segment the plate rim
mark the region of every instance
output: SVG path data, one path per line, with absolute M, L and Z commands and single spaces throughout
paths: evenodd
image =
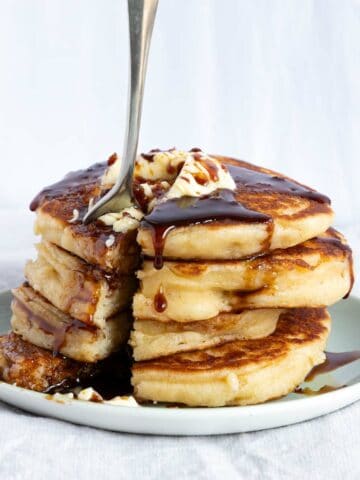
M 330 413 L 360 400 L 360 379 L 353 384 L 316 396 L 307 396 L 299 394 L 289 401 L 283 398 L 254 405 L 210 407 L 183 407 L 156 405 L 141 405 L 137 407 L 122 405 L 114 405 L 66 398 L 57 400 L 47 394 L 26 389 L 0 380 L 0 401 L 13 407 L 44 417 L 53 418 L 70 423 L 120 432 L 138 433 L 160 435 L 199 435 L 232 433 L 279 427 L 298 423 Z M 241 423 L 243 419 L 245 426 L 253 417 L 266 420 L 269 426 L 243 427 Z M 213 420 L 218 427 L 214 427 L 214 431 L 208 426 L 189 425 L 188 421 L 197 419 L 201 423 L 204 419 Z M 84 417 L 94 415 L 94 420 L 88 420 L 66 417 L 67 412 L 85 414 Z M 354 302 L 360 308 L 360 297 L 352 294 L 347 301 Z M 157 423 L 157 427 L 142 427 L 141 421 Z M 232 420 L 237 420 L 234 424 L 226 428 L 221 426 L 220 421 L 228 422 Z M 0 291 L 0 296 L 11 295 L 11 289 Z M 109 426 L 109 418 L 114 420 L 113 427 Z M 183 420 L 186 425 L 182 426 L 178 421 Z M 160 420 L 168 422 L 165 426 Z

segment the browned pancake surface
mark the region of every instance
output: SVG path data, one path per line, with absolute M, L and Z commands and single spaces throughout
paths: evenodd
M 97 373 L 97 366 L 92 364 L 82 363 L 71 360 L 62 356 L 55 356 L 49 351 L 33 345 L 21 339 L 21 337 L 13 333 L 6 335 L 0 336 L 0 376 L 5 381 L 27 389 L 43 392 L 48 390 L 53 386 L 62 384 L 64 388 L 67 386 L 75 385 L 79 379 L 86 379 Z
M 91 263 L 97 264 L 108 271 L 120 269 L 124 273 L 132 271 L 137 265 L 138 261 L 139 249 L 136 243 L 136 230 L 132 230 L 125 233 L 114 232 L 112 228 L 99 221 L 95 221 L 88 224 L 83 224 L 82 219 L 88 209 L 90 200 L 95 201 L 106 192 L 101 188 L 101 178 L 104 173 L 108 163 L 102 162 L 85 169 L 70 173 L 60 181 L 43 189 L 31 202 L 30 209 L 34 211 L 38 211 L 55 219 L 65 228 L 71 231 L 72 236 L 81 243 L 85 260 Z M 110 248 L 105 244 L 110 236 L 114 239 Z M 79 212 L 78 218 L 74 220 L 74 210 Z M 105 261 L 105 257 L 110 257 Z
M 216 347 L 203 350 L 184 353 L 179 353 L 157 359 L 135 363 L 132 370 L 139 371 L 148 369 L 153 370 L 164 370 L 182 372 L 209 370 L 216 370 L 230 368 L 245 368 L 260 364 L 268 364 L 286 355 L 291 346 L 305 344 L 323 338 L 328 329 L 328 316 L 325 309 L 308 309 L 304 308 L 289 310 L 280 316 L 276 330 L 272 335 L 261 339 L 232 341 Z
M 290 218 L 300 218 L 317 213 L 331 213 L 330 201 L 327 197 L 304 185 L 280 173 L 236 159 L 217 155 L 214 156 L 230 169 L 230 173 L 233 173 L 231 166 L 239 167 L 248 170 L 273 177 L 285 180 L 289 182 L 286 189 L 281 183 L 278 189 L 276 184 L 267 183 L 266 177 L 254 177 L 253 181 L 243 184 L 235 179 L 236 183 L 236 199 L 248 208 L 265 214 L 271 217 Z M 289 209 L 293 212 L 289 215 L 286 213 Z M 294 210 L 299 210 L 295 214 Z M 241 169 L 239 172 L 241 178 Z

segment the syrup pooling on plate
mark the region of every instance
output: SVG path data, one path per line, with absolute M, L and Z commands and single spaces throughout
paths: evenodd
M 335 391 L 339 390 L 345 387 L 345 385 L 337 386 L 324 385 L 323 387 L 319 388 L 319 390 L 314 390 L 307 387 L 301 388 L 302 387 L 297 387 L 294 391 L 294 393 L 301 394 L 308 396 L 315 396 Z
M 325 352 L 326 356 L 325 362 L 313 368 L 306 378 L 306 381 L 311 381 L 317 376 L 323 374 L 328 373 L 354 362 L 360 359 L 360 350 L 356 351 L 340 352 Z

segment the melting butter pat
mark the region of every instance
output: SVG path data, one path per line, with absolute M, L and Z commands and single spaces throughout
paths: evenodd
M 144 215 L 141 210 L 135 207 L 130 207 L 125 209 L 120 212 L 114 212 L 103 215 L 98 219 L 106 225 L 111 226 L 114 231 L 118 233 L 125 233 L 130 230 L 138 228 L 140 222 Z
M 215 158 L 203 154 L 203 155 L 190 156 L 185 162 L 176 179 L 166 195 L 166 199 L 179 198 L 185 196 L 197 197 L 207 195 L 218 189 L 224 189 L 235 190 L 236 186 L 232 177 L 226 168 Z

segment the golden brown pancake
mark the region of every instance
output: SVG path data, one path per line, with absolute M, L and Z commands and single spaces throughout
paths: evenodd
M 153 320 L 135 320 L 129 344 L 133 347 L 133 356 L 136 361 L 149 359 L 184 351 L 205 349 L 232 340 L 262 338 L 272 334 L 276 327 L 279 316 L 283 310 L 277 309 L 260 309 L 256 310 L 247 310 L 233 314 L 229 313 L 221 314 L 209 320 L 190 322 L 160 322 Z
M 352 272 L 352 254 L 344 238 L 332 228 L 326 234 L 285 250 L 276 250 L 270 254 L 245 260 L 225 261 L 184 262 L 165 261 L 162 270 L 155 269 L 151 260 L 146 260 L 138 274 L 140 281 L 140 290 L 135 294 L 133 308 L 135 318 L 162 321 L 175 321 L 184 322 L 205 320 L 226 312 L 235 312 L 243 309 L 262 308 L 324 307 L 332 304 L 344 297 L 351 289 L 353 277 Z
M 94 201 L 102 194 L 101 178 L 106 168 L 107 163 L 99 163 L 87 169 L 68 174 L 64 179 L 46 188 L 38 194 L 31 204 L 31 209 L 36 211 L 35 233 L 41 235 L 43 239 L 53 243 L 93 264 L 98 266 L 107 271 L 117 271 L 124 274 L 131 273 L 138 264 L 139 256 L 139 249 L 136 243 L 136 230 L 131 230 L 126 233 L 115 233 L 112 228 L 99 221 L 92 222 L 87 225 L 83 224 L 82 219 L 88 208 L 89 202 Z
M 38 257 L 35 261 L 29 261 L 25 268 L 25 275 L 30 285 L 50 302 L 60 310 L 70 316 L 83 322 L 100 328 L 104 327 L 108 318 L 129 306 L 136 286 L 136 282 L 134 276 L 124 276 L 117 274 L 109 274 L 91 265 L 51 243 L 45 241 L 37 245 Z
M 48 391 L 51 387 L 62 386 L 63 389 L 76 385 L 79 381 L 88 380 L 98 372 L 98 368 L 96 364 L 81 363 L 61 356 L 53 356 L 51 352 L 33 345 L 21 339 L 22 338 L 14 333 L 0 336 L 0 377 L 4 382 L 15 384 L 20 387 L 41 392 Z
M 207 259 L 237 259 L 281 248 L 287 248 L 301 243 L 322 233 L 329 228 L 333 219 L 333 212 L 330 206 L 330 201 L 324 196 L 279 173 L 238 160 L 215 155 L 230 172 L 236 182 L 236 190 L 234 196 L 229 192 L 211 194 L 211 198 L 196 200 L 176 199 L 161 203 L 143 220 L 138 235 L 138 240 L 144 254 L 151 257 L 155 256 L 170 259 L 200 260 Z
M 172 402 L 193 406 L 210 406 L 241 405 L 261 403 L 287 394 L 292 391 L 301 383 L 312 368 L 325 360 L 324 350 L 330 329 L 330 317 L 325 309 L 304 309 L 289 310 L 281 315 L 275 332 L 266 338 L 255 340 L 241 340 L 228 342 L 216 347 L 203 350 L 180 353 L 151 360 L 134 363 L 132 381 L 136 398 L 141 401 Z
M 12 291 L 14 298 L 11 306 L 13 314 L 11 324 L 13 331 L 18 334 L 25 340 L 35 345 L 64 355 L 75 360 L 83 362 L 96 362 L 105 358 L 117 351 L 127 343 L 129 334 L 131 314 L 127 311 L 117 314 L 106 321 L 102 329 L 85 324 L 60 311 L 29 286 L 24 285 Z

